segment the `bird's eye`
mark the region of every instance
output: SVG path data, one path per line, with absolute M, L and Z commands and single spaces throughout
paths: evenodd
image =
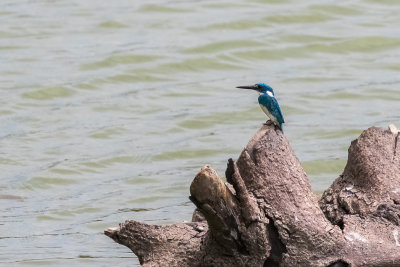
M 262 87 L 258 84 L 255 84 L 255 87 L 259 89 L 260 88 Z

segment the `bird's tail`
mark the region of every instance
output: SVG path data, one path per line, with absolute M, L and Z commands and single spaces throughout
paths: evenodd
M 280 128 L 283 134 L 284 131 L 283 130 L 283 123 L 280 123 Z

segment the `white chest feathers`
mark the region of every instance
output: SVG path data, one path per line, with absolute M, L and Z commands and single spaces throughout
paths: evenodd
M 275 123 L 273 124 L 279 125 L 279 124 L 276 117 L 271 114 L 266 107 L 260 104 L 261 109 L 262 109 L 267 116 Z

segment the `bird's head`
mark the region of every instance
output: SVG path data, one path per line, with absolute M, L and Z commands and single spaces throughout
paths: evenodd
M 273 96 L 274 94 L 273 88 L 268 85 L 264 83 L 258 83 L 253 85 L 247 86 L 239 86 L 235 88 L 246 89 L 250 89 L 258 91 L 260 93 L 264 93 L 271 92 Z

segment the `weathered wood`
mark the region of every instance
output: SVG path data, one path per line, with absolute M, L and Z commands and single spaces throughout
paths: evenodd
M 116 242 L 128 247 L 138 256 L 140 264 L 144 266 L 192 266 L 192 263 L 198 261 L 198 257 L 201 253 L 201 243 L 204 238 L 207 231 L 208 227 L 206 222 L 198 222 L 180 223 L 166 226 L 150 225 L 130 220 L 122 224 L 118 227 L 106 229 L 104 233 Z
M 110 228 L 104 232 L 119 243 L 129 247 L 139 258 L 141 264 L 151 266 L 369 266 L 373 265 L 386 266 L 400 266 L 400 149 L 399 132 L 392 126 L 389 131 L 374 127 L 363 132 L 357 140 L 353 141 L 349 149 L 348 163 L 343 173 L 324 193 L 320 201 L 313 193 L 307 177 L 285 136 L 272 125 L 265 125 L 257 132 L 242 152 L 237 161 L 229 160 L 226 172 L 227 183 L 223 182 L 211 167 L 206 166 L 197 174 L 190 187 L 190 198 L 197 208 L 193 216 L 193 222 L 176 224 L 169 226 L 152 226 L 129 220 L 115 229 Z
M 366 215 L 376 211 L 379 205 L 387 205 L 400 204 L 400 134 L 393 126 L 391 130 L 385 130 L 376 127 L 372 127 L 362 133 L 358 139 L 353 141 L 349 149 L 348 161 L 343 173 L 324 193 L 320 202 L 321 208 L 329 219 L 336 224 L 342 224 L 344 214 L 355 214 Z

